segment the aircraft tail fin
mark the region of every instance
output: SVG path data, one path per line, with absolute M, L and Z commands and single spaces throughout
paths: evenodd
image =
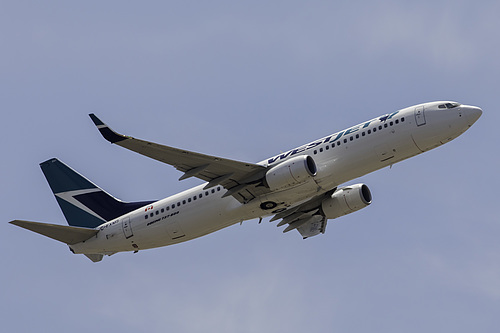
M 146 205 L 150 204 L 155 201 L 135 202 L 124 202 L 115 198 L 103 190 L 86 178 L 62 162 L 54 158 L 39 164 L 69 225 L 74 227 L 91 228 L 95 228 L 100 225 Z

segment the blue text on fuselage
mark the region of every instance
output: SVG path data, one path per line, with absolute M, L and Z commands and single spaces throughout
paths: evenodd
M 322 144 L 331 143 L 336 141 L 345 136 L 349 135 L 358 131 L 366 128 L 375 121 L 384 122 L 394 117 L 400 111 L 397 111 L 390 114 L 371 120 L 367 122 L 350 128 L 344 131 L 339 132 L 322 139 L 287 152 L 276 156 L 268 160 L 268 166 L 276 162 L 276 161 L 285 159 L 294 155 L 308 150 L 316 147 Z

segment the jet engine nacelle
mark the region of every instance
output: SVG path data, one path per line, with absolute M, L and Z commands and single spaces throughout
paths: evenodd
M 367 206 L 372 203 L 372 198 L 371 193 L 367 185 L 363 184 L 355 184 L 357 185 L 348 186 L 338 189 L 328 198 L 322 202 L 322 209 L 327 219 L 334 219 L 349 214 Z
M 300 156 L 294 157 L 273 167 L 266 173 L 265 178 L 267 184 L 271 190 L 276 190 L 300 184 L 310 179 L 316 175 L 317 171 L 316 165 L 312 157 L 307 155 L 302 155 Z

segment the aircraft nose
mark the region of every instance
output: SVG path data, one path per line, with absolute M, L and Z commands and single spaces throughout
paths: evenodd
M 474 106 L 466 106 L 463 108 L 468 121 L 468 125 L 471 126 L 479 119 L 482 114 L 482 109 L 478 107 Z

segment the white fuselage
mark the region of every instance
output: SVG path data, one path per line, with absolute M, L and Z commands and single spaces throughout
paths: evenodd
M 317 173 L 313 180 L 259 197 L 246 204 L 242 204 L 231 196 L 222 198 L 225 190 L 220 186 L 205 190 L 203 184 L 139 209 L 101 225 L 96 236 L 84 242 L 69 246 L 76 253 L 92 253 L 111 254 L 123 251 L 134 251 L 179 243 L 205 235 L 242 221 L 271 215 L 333 189 L 339 185 L 439 146 L 457 137 L 467 130 L 481 116 L 481 110 L 476 107 L 461 105 L 448 108 L 442 105 L 454 105 L 450 102 L 433 102 L 410 107 L 373 119 L 273 157 L 258 164 L 265 166 L 276 165 L 292 157 L 300 155 L 310 155 L 317 165 Z M 278 206 L 271 211 L 261 209 L 260 204 L 267 201 L 278 202 Z

